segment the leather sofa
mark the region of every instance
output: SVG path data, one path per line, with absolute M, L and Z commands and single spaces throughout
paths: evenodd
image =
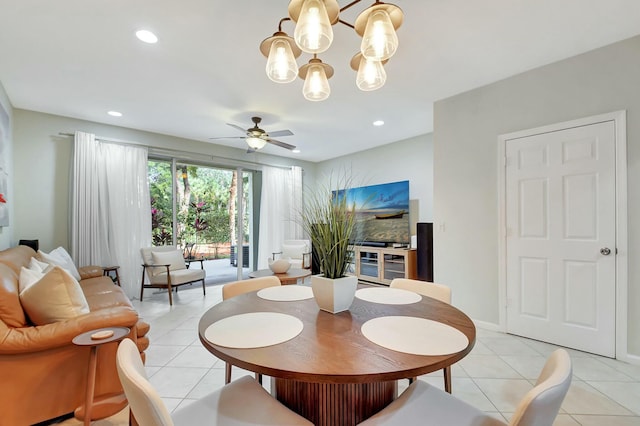
M 88 370 L 90 348 L 73 345 L 72 338 L 84 332 L 108 326 L 124 326 L 131 330 L 129 336 L 136 343 L 144 361 L 144 351 L 150 342 L 146 336 L 150 326 L 141 320 L 125 293 L 96 267 L 79 268 L 81 278 L 79 282 L 91 311 L 72 319 L 36 326 L 30 322 L 21 305 L 19 297 L 19 275 L 22 266 L 28 267 L 31 258 L 38 256 L 32 248 L 25 246 L 18 246 L 0 252 L 0 425 L 30 425 L 70 413 L 84 404 Z M 106 398 L 106 403 L 93 406 L 92 419 L 102 418 L 116 413 L 125 407 L 126 403 L 116 369 L 116 358 L 117 342 L 103 344 L 98 351 L 94 401 Z

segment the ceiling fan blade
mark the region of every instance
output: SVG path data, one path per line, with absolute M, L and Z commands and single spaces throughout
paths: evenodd
M 277 146 L 291 150 L 297 149 L 296 148 L 296 146 L 288 144 L 287 143 L 276 140 L 274 139 L 268 138 L 264 140 L 267 142 L 273 144 Z
M 278 130 L 280 131 L 268 132 L 269 136 L 279 137 L 286 136 L 290 136 L 294 134 L 289 130 Z
M 244 133 L 248 132 L 247 131 L 247 130 L 241 127 L 234 124 L 228 123 L 226 123 L 226 124 L 239 130 Z
M 211 140 L 228 139 L 244 139 L 247 137 L 243 136 L 232 136 L 228 137 L 218 137 L 208 138 Z

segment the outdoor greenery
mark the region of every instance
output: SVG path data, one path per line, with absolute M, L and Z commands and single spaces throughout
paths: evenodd
M 319 259 L 321 271 L 326 278 L 335 279 L 344 277 L 352 260 L 353 251 L 349 249 L 350 239 L 354 231 L 356 222 L 355 203 L 349 205 L 345 194 L 350 185 L 350 179 L 341 178 L 335 186 L 336 192 L 332 192 L 333 185 L 331 181 L 305 193 L 306 199 L 306 205 L 302 216 L 303 228 L 310 237 L 315 254 Z
M 149 160 L 148 165 L 152 213 L 152 233 L 154 245 L 172 244 L 172 219 L 173 215 L 172 204 L 172 189 L 176 187 L 176 206 L 177 218 L 176 241 L 182 248 L 189 244 L 223 246 L 235 245 L 236 233 L 235 215 L 236 171 L 182 164 L 177 164 L 175 186 L 172 181 L 170 162 Z M 246 207 L 248 196 L 248 178 L 245 173 L 244 189 L 245 188 L 244 198 Z M 245 230 L 248 229 L 248 215 L 245 214 Z M 249 235 L 245 233 L 245 242 Z

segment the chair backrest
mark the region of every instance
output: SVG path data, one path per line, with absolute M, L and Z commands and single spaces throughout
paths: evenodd
M 180 269 L 186 269 L 186 265 L 181 251 L 176 246 L 170 245 L 163 246 L 157 246 L 141 248 L 140 250 L 144 265 L 145 264 L 155 264 L 153 252 L 160 253 L 173 258 L 169 260 L 163 260 L 163 263 L 167 263 L 176 264 L 171 267 L 171 270 Z M 155 275 L 166 272 L 166 269 L 162 267 L 156 268 L 147 268 L 146 270 L 147 274 Z M 177 254 L 173 255 L 175 251 Z
M 526 394 L 519 404 L 509 424 L 514 426 L 552 425 L 570 386 L 572 377 L 572 365 L 570 357 L 566 350 L 558 349 L 551 354 L 541 372 L 534 388 Z
M 126 338 L 118 345 L 116 361 L 118 375 L 122 385 L 131 410 L 138 424 L 148 426 L 174 426 L 169 412 L 157 392 L 148 381 L 139 352 L 134 342 L 130 339 Z
M 282 245 L 282 258 L 287 259 L 289 258 L 294 259 L 302 260 L 304 255 L 311 252 L 311 245 L 309 240 L 285 240 Z
M 449 287 L 441 284 L 417 280 L 401 278 L 395 278 L 390 284 L 390 288 L 398 288 L 407 290 L 433 298 L 449 304 L 451 303 L 451 291 Z
M 255 278 L 237 281 L 225 284 L 222 289 L 223 300 L 242 294 L 258 290 L 269 287 L 280 286 L 281 284 L 280 280 L 274 276 L 268 276 L 264 277 Z

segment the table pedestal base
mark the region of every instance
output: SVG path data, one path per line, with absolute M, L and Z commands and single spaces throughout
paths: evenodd
M 284 379 L 272 378 L 273 388 L 276 398 L 286 406 L 311 421 L 317 426 L 355 425 L 372 416 L 393 401 L 397 394 L 397 381 L 354 384 L 342 384 L 310 383 Z

